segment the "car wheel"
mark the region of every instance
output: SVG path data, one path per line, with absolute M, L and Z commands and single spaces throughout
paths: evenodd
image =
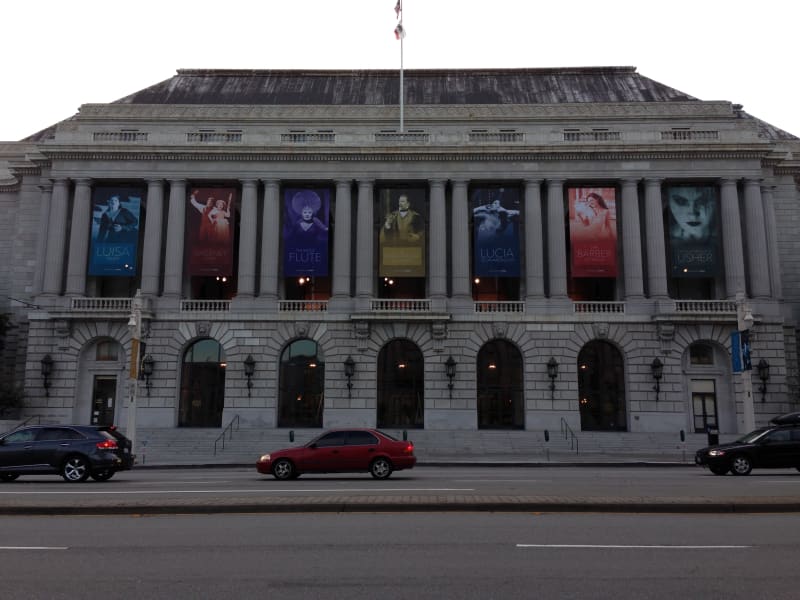
M 91 473 L 91 478 L 95 480 L 100 482 L 109 480 L 115 475 L 115 471 L 111 469 L 106 469 L 95 471 Z
M 6 482 L 10 482 L 16 480 L 19 476 L 19 474 L 13 473 L 3 473 L 1 474 L 0 475 L 0 481 Z
M 290 460 L 283 458 L 276 461 L 272 469 L 274 477 L 279 480 L 287 480 L 295 478 L 295 470 L 294 466 Z
M 747 475 L 751 472 L 752 468 L 752 462 L 747 456 L 743 455 L 738 455 L 733 458 L 731 462 L 731 472 L 735 475 Z
M 370 474 L 376 479 L 385 479 L 389 477 L 393 470 L 391 462 L 385 458 L 379 457 L 372 461 L 370 465 Z
M 70 456 L 63 464 L 61 472 L 63 479 L 68 482 L 74 483 L 86 481 L 90 474 L 90 468 L 88 460 L 81 456 Z
M 721 476 L 726 474 L 730 469 L 727 467 L 712 466 L 714 467 L 709 467 L 709 469 L 713 474 Z

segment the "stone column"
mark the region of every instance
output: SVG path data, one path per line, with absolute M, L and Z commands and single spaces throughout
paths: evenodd
M 75 179 L 75 189 L 71 223 L 66 289 L 66 294 L 72 296 L 85 296 L 90 229 L 92 217 L 91 194 L 91 180 L 86 178 Z
M 452 298 L 454 306 L 468 307 L 472 302 L 470 275 L 470 265 L 468 183 L 465 179 L 452 182 L 452 236 L 451 241 L 452 263 Z
M 52 184 L 48 182 L 38 186 L 41 192 L 36 252 L 36 261 L 33 281 L 32 284 L 32 296 L 37 296 L 42 293 L 45 267 L 48 235 L 48 224 L 51 208 L 52 192 L 53 188 Z
M 726 285 L 726 294 L 729 299 L 735 299 L 738 294 L 746 293 L 745 284 L 744 259 L 743 252 L 742 233 L 736 181 L 731 179 L 723 179 L 721 183 L 721 200 L 722 228 Z
M 744 203 L 749 269 L 751 296 L 757 299 L 767 299 L 770 295 L 770 277 L 769 268 L 763 264 L 768 258 L 767 243 L 765 227 L 765 217 L 761 192 L 760 181 L 748 178 L 745 182 L 744 191 Z
M 53 183 L 53 190 L 50 204 L 51 208 L 48 221 L 48 237 L 46 247 L 46 255 L 43 288 L 43 293 L 50 295 L 59 295 L 62 289 L 63 269 L 66 250 L 66 233 L 69 196 L 69 183 L 67 179 L 55 179 Z
M 525 242 L 526 288 L 526 299 L 528 303 L 541 301 L 544 297 L 544 244 L 541 196 L 541 179 L 531 179 L 524 182 Z
M 360 180 L 358 184 L 358 195 L 356 245 L 356 295 L 358 299 L 358 310 L 368 310 L 370 300 L 374 295 L 373 258 L 374 229 L 373 222 L 374 207 L 373 196 L 373 180 Z
M 668 299 L 666 254 L 664 232 L 662 200 L 661 195 L 661 179 L 653 178 L 648 178 L 645 183 L 645 198 L 648 280 L 649 296 L 653 299 Z
M 434 310 L 445 310 L 444 304 L 447 294 L 447 248 L 446 229 L 445 180 L 431 180 L 429 184 L 431 193 L 430 198 L 430 222 L 428 231 L 429 249 L 429 293 Z
M 264 206 L 262 221 L 261 274 L 259 297 L 274 300 L 278 299 L 279 270 L 280 256 L 279 258 L 280 226 L 279 188 L 279 180 L 273 179 L 263 180 L 265 185 Z
M 147 207 L 144 230 L 141 289 L 143 295 L 153 297 L 158 295 L 160 291 L 162 234 L 164 195 L 164 182 L 160 179 L 148 180 Z
M 762 185 L 762 199 L 764 207 L 764 211 L 767 239 L 767 248 L 769 260 L 769 275 L 771 283 L 771 290 L 773 299 L 779 300 L 783 298 L 782 287 L 780 258 L 778 249 L 777 236 L 777 226 L 774 206 L 773 189 L 772 185 Z
M 163 295 L 167 297 L 178 298 L 182 296 L 186 207 L 187 202 L 186 189 L 186 181 L 182 179 L 170 180 L 170 188 L 165 262 Z
M 350 298 L 351 284 L 351 255 L 352 217 L 351 180 L 337 180 L 336 187 L 335 224 L 333 246 L 333 265 L 332 300 L 345 301 Z
M 643 260 L 641 240 L 640 219 L 638 199 L 638 181 L 634 179 L 625 179 L 622 183 L 622 211 L 623 233 L 623 251 L 625 298 L 635 300 L 642 299 L 644 295 L 643 278 Z
M 257 216 L 258 212 L 257 199 L 257 181 L 252 179 L 241 180 L 242 188 L 242 198 L 239 240 L 239 257 L 237 291 L 237 297 L 244 298 L 253 298 L 255 293 L 256 273 L 257 229 Z
M 549 295 L 551 299 L 567 300 L 567 276 L 566 253 L 565 222 L 563 196 L 563 180 L 554 179 L 548 181 L 547 191 L 548 213 L 548 255 L 549 277 Z

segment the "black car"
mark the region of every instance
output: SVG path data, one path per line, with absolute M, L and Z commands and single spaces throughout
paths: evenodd
M 113 427 L 78 425 L 43 425 L 19 428 L 0 437 L 0 481 L 5 482 L 13 481 L 21 475 L 46 474 L 60 474 L 67 482 L 83 482 L 90 476 L 97 481 L 105 481 L 111 478 L 117 471 L 131 469 L 134 462 L 131 441 Z
M 772 419 L 770 426 L 760 428 L 731 443 L 714 445 L 698 450 L 695 457 L 696 464 L 706 467 L 715 475 L 723 475 L 730 471 L 735 475 L 748 475 L 753 468 L 795 468 L 800 472 L 800 413 L 792 413 Z

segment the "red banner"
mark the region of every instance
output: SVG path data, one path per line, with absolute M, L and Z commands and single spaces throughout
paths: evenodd
M 587 277 L 613 278 L 617 276 L 616 190 L 612 188 L 568 188 L 568 195 L 571 251 L 571 277 Z
M 187 202 L 186 238 L 187 242 L 186 254 L 187 272 L 189 276 L 232 276 L 234 272 L 234 224 L 236 188 L 191 188 Z

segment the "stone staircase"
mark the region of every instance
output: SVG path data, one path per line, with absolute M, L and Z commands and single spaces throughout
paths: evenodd
M 705 434 L 686 434 L 686 442 L 681 442 L 678 433 L 651 433 L 577 432 L 577 441 L 552 432 L 548 441 L 542 431 L 463 431 L 427 430 L 407 430 L 407 438 L 414 443 L 416 455 L 421 462 L 447 461 L 452 462 L 490 461 L 519 462 L 614 462 L 622 461 L 692 462 L 695 450 L 708 444 Z M 290 429 L 231 428 L 222 438 L 222 429 L 174 428 L 140 428 L 137 433 L 137 464 L 144 465 L 240 464 L 253 465 L 261 454 L 274 450 L 305 443 L 320 433 L 319 429 L 294 429 L 294 441 L 290 441 Z M 398 439 L 403 439 L 404 432 L 400 430 L 385 430 Z M 737 436 L 721 436 L 721 441 L 727 441 Z

